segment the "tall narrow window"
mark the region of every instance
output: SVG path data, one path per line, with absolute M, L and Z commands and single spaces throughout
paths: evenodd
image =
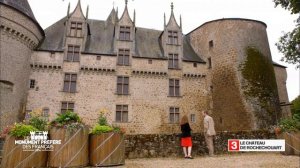
M 64 86 L 63 91 L 65 92 L 69 92 L 73 93 L 76 92 L 76 86 L 77 78 L 77 74 L 73 74 L 67 73 L 65 75 L 64 82 Z
M 178 79 L 169 79 L 169 96 L 180 96 L 180 83 Z
M 46 107 L 42 109 L 42 117 L 47 118 L 49 117 L 49 108 Z
M 126 26 L 120 26 L 120 30 L 119 39 L 122 40 L 130 40 L 130 27 Z
M 168 44 L 170 44 L 177 45 L 178 43 L 178 32 L 176 31 L 168 31 Z
M 78 62 L 79 60 L 79 56 L 80 46 L 73 45 L 69 45 L 68 48 L 66 61 L 73 62 Z
M 71 22 L 70 35 L 70 36 L 75 37 L 81 37 L 82 35 L 82 23 L 80 22 Z
M 123 65 L 128 66 L 129 64 L 129 60 L 130 50 L 128 49 L 119 49 L 118 56 L 118 65 Z
M 209 48 L 212 48 L 214 45 L 213 40 L 210 40 L 209 43 Z
M 32 79 L 30 81 L 30 86 L 31 90 L 33 88 L 35 88 L 35 81 L 36 80 Z
M 74 111 L 74 102 L 62 102 L 61 109 L 61 113 L 65 113 L 67 111 Z
M 32 110 L 26 110 L 25 113 L 25 120 L 27 121 L 31 118 L 31 114 Z
M 195 123 L 196 121 L 196 119 L 195 114 L 192 114 L 191 113 L 190 118 L 191 123 Z
M 122 95 L 128 95 L 129 93 L 129 77 L 119 76 L 117 78 L 117 94 Z
M 170 107 L 169 112 L 169 119 L 170 123 L 178 123 L 179 121 L 179 108 L 177 107 Z
M 128 122 L 128 105 L 117 105 L 116 108 L 116 121 L 119 122 Z
M 208 67 L 209 69 L 212 68 L 212 62 L 210 56 L 208 59 Z
M 169 53 L 171 54 L 169 54 L 168 63 L 168 67 L 171 69 L 178 69 L 179 67 L 179 63 L 178 65 L 179 60 L 178 62 L 179 58 L 178 60 L 178 54 Z

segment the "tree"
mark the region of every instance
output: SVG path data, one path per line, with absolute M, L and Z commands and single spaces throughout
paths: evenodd
M 290 32 L 286 33 L 281 37 L 279 41 L 276 45 L 279 51 L 284 54 L 284 57 L 281 59 L 287 63 L 296 64 L 297 68 L 300 68 L 300 16 L 297 20 L 297 24 L 294 30 Z M 288 10 L 291 11 L 291 14 L 299 14 L 300 12 L 300 1 L 298 0 L 273 0 L 275 4 L 276 8 L 279 5 Z
M 298 97 L 294 99 L 291 103 L 292 103 L 292 107 L 291 109 L 293 117 L 297 119 L 299 122 L 300 120 L 300 94 Z

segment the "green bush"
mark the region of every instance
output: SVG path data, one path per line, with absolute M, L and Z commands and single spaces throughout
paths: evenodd
M 47 126 L 47 120 L 37 116 L 34 116 L 30 118 L 29 121 L 29 125 L 31 125 L 38 129 L 40 131 L 44 131 L 48 129 Z
M 100 125 L 104 125 L 102 126 L 107 125 L 108 125 L 106 117 L 101 113 L 98 119 L 98 124 Z
M 57 113 L 57 118 L 51 123 L 55 125 L 56 126 L 62 126 L 67 125 L 72 123 L 81 122 L 81 120 L 77 113 L 75 113 L 71 111 L 67 111 L 67 112 L 60 114 L 61 113 Z
M 96 124 L 91 131 L 91 135 L 92 134 L 98 135 L 102 133 L 106 133 L 114 131 L 114 128 L 110 126 L 106 125 L 102 125 Z
M 16 137 L 20 137 L 21 138 L 27 136 L 29 136 L 31 131 L 38 131 L 38 129 L 31 125 L 28 125 L 20 123 L 16 123 L 10 132 L 10 134 Z
M 280 120 L 279 125 L 279 126 L 283 132 L 290 132 L 300 130 L 300 122 L 295 119 L 292 117 L 288 118 L 285 118 Z

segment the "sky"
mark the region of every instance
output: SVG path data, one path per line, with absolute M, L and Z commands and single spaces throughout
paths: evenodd
M 133 19 L 133 11 L 136 10 L 136 26 L 139 27 L 150 28 L 159 30 L 163 30 L 164 19 L 163 21 L 164 12 L 166 14 L 167 22 L 171 11 L 170 3 L 174 2 L 174 13 L 178 23 L 180 15 L 182 15 L 183 33 L 186 34 L 207 21 L 224 18 L 244 18 L 258 20 L 267 24 L 267 33 L 273 61 L 281 64 L 287 67 L 287 85 L 289 100 L 291 101 L 300 95 L 300 71 L 296 69 L 294 65 L 279 61 L 283 56 L 277 49 L 275 44 L 283 33 L 291 31 L 296 25 L 295 21 L 298 16 L 296 15 L 291 15 L 289 11 L 285 10 L 280 7 L 275 8 L 272 0 L 128 0 L 128 9 L 131 16 Z M 78 0 L 28 0 L 35 16 L 37 20 L 44 29 L 66 16 L 69 2 L 71 3 L 71 11 L 73 11 L 77 4 Z M 125 0 L 80 0 L 85 15 L 87 6 L 89 5 L 89 19 L 106 20 L 109 14 L 113 8 L 118 9 L 120 17 L 123 12 L 125 4 Z

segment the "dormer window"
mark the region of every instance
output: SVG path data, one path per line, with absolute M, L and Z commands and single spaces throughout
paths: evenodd
M 178 43 L 178 32 L 176 31 L 168 31 L 168 44 L 177 45 Z
M 175 54 L 171 53 L 169 54 L 168 63 L 168 68 L 171 69 L 178 69 L 179 67 L 178 60 L 179 62 L 178 55 L 179 54 Z
M 120 26 L 120 31 L 119 38 L 120 40 L 124 40 L 129 41 L 130 39 L 130 27 L 126 26 Z
M 75 37 L 81 37 L 82 33 L 82 23 L 80 22 L 71 22 L 70 35 L 70 36 Z

